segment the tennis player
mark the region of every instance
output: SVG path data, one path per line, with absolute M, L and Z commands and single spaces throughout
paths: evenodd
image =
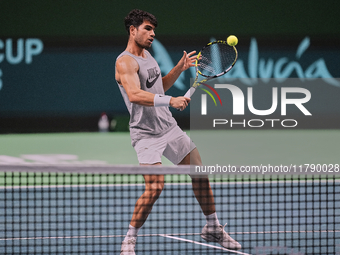
M 200 155 L 196 147 L 187 135 L 178 126 L 168 107 L 184 110 L 188 105 L 191 99 L 183 97 L 172 97 L 164 94 L 173 85 L 182 72 L 193 66 L 196 58 L 195 51 L 188 53 L 184 52 L 182 57 L 177 64 L 166 76 L 162 77 L 160 68 L 155 60 L 147 50 L 151 46 L 155 36 L 155 29 L 157 25 L 157 21 L 154 15 L 140 10 L 132 10 L 125 19 L 125 27 L 128 33 L 129 37 L 126 49 L 117 57 L 115 77 L 130 115 L 130 134 L 133 146 L 137 154 L 140 165 L 160 165 L 162 154 L 176 165 L 186 164 L 202 165 Z M 202 231 L 201 235 L 204 240 L 217 242 L 228 249 L 240 249 L 241 245 L 226 233 L 223 226 L 219 223 L 216 213 L 214 199 L 208 178 L 192 178 L 192 184 L 194 193 L 206 218 L 207 222 Z M 144 175 L 145 185 L 145 193 L 137 200 L 127 234 L 121 245 L 121 255 L 135 255 L 135 246 L 138 232 L 146 220 L 154 204 L 162 192 L 164 185 L 164 175 Z

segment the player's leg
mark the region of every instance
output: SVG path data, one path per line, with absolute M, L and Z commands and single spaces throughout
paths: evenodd
M 154 204 L 157 200 L 161 193 L 164 187 L 164 176 L 162 175 L 144 175 L 145 185 L 145 191 L 137 201 L 135 205 L 135 207 L 132 218 L 130 224 L 131 225 L 136 228 L 140 228 L 143 225 L 151 211 Z
M 214 198 L 208 177 L 192 177 L 192 185 L 195 196 L 201 207 L 204 214 L 205 216 L 210 215 L 216 212 Z M 180 165 L 202 165 L 202 163 L 200 155 L 196 147 L 190 153 L 185 156 L 183 160 L 178 164 Z
M 162 191 L 164 186 L 164 176 L 160 175 L 144 175 L 145 185 L 145 190 L 143 194 L 138 199 L 135 205 L 134 211 L 130 222 L 128 231 L 126 236 L 122 243 L 121 250 L 121 255 L 135 255 L 134 251 L 138 232 L 146 220 L 151 211 L 152 208 Z M 138 159 L 141 165 L 150 165 L 151 168 L 154 165 L 160 165 L 162 153 L 166 145 L 162 138 L 156 138 L 152 139 L 140 139 L 134 146 L 135 151 L 136 149 Z
M 189 136 L 178 127 L 176 127 L 165 135 L 164 138 L 166 139 L 167 143 L 166 149 L 164 151 L 164 156 L 168 158 L 171 162 L 177 165 L 202 165 L 201 157 L 195 145 L 191 140 Z M 193 189 L 195 196 L 199 203 L 205 215 L 210 215 L 215 213 L 215 205 L 214 200 L 213 193 L 210 186 L 209 179 L 202 176 L 199 178 L 192 178 L 192 183 Z
M 217 242 L 226 248 L 233 249 L 240 249 L 241 245 L 233 239 L 225 232 L 224 227 L 220 224 L 216 213 L 213 193 L 207 176 L 201 176 L 197 177 L 191 176 L 193 189 L 195 196 L 199 203 L 206 218 L 207 222 L 202 231 L 201 237 L 206 240 Z M 174 129 L 165 136 L 167 143 L 166 149 L 164 151 L 163 155 L 175 164 L 186 165 L 202 165 L 201 157 L 196 147 L 188 136 L 179 127 Z
M 169 133 L 169 137 L 168 144 L 165 151 L 164 150 L 164 155 L 175 164 L 182 165 L 202 165 L 201 157 L 195 145 L 188 136 L 188 135 L 179 128 L 177 128 L 171 133 Z M 192 185 L 195 196 L 200 205 L 203 212 L 206 217 L 208 222 L 218 224 L 215 207 L 214 197 L 209 181 L 208 177 L 202 176 L 197 177 L 192 177 Z
M 199 203 L 206 218 L 207 223 L 202 230 L 201 237 L 207 241 L 212 242 L 217 242 L 224 247 L 230 249 L 236 250 L 241 249 L 241 245 L 227 234 L 223 227 L 219 222 L 216 212 L 214 198 L 208 177 L 192 177 L 192 183 L 193 189 L 195 196 Z M 202 165 L 201 157 L 196 147 L 187 155 L 184 158 L 179 164 L 188 165 L 188 164 L 195 165 Z
M 154 204 L 157 200 L 161 193 L 164 187 L 164 175 L 143 175 L 145 182 L 145 189 L 144 193 L 140 196 L 135 205 L 134 211 L 130 223 L 128 231 L 125 238 L 122 243 L 121 250 L 121 255 L 135 255 L 135 251 L 134 251 L 138 233 L 141 227 L 142 227 L 151 211 Z
M 136 228 L 140 228 L 146 220 L 154 204 L 158 198 L 162 191 L 164 186 L 164 176 L 160 175 L 143 175 L 145 182 L 145 191 L 137 201 L 135 207 L 131 221 L 130 225 Z M 161 160 L 162 154 L 166 146 L 165 140 L 161 137 L 159 138 L 141 139 L 135 144 L 134 148 L 136 151 L 138 160 L 140 163 L 140 165 L 153 167 L 154 166 L 161 165 Z

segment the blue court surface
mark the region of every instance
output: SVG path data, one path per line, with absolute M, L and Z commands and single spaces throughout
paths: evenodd
M 242 244 L 243 248 L 238 251 L 231 251 L 223 248 L 218 244 L 205 242 L 199 235 L 205 223 L 205 219 L 194 197 L 189 183 L 168 183 L 139 234 L 136 247 L 136 254 L 340 254 L 340 201 L 336 196 L 340 191 L 340 180 L 319 180 L 285 181 L 250 181 L 246 182 L 212 183 L 218 216 L 221 224 L 228 223 L 226 230 L 231 236 Z M 121 243 L 126 233 L 136 200 L 143 192 L 144 188 L 143 184 L 103 184 L 88 185 L 20 186 L 0 187 L 0 254 L 119 254 Z

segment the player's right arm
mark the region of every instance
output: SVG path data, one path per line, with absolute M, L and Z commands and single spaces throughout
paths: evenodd
M 124 87 L 130 102 L 138 104 L 145 106 L 154 106 L 154 100 L 155 94 L 145 91 L 141 89 L 140 82 L 138 74 L 139 66 L 137 62 L 133 58 L 129 56 L 123 56 L 117 60 L 116 65 L 116 74 L 115 74 L 117 82 Z M 172 97 L 170 101 L 170 106 L 182 110 L 186 108 L 188 104 L 187 100 L 183 97 Z
M 154 94 L 140 89 L 140 81 L 138 76 L 138 72 L 139 68 L 138 64 L 132 57 L 128 56 L 123 56 L 117 60 L 116 65 L 116 79 L 119 84 L 123 86 L 128 96 L 130 102 L 146 106 L 154 106 Z

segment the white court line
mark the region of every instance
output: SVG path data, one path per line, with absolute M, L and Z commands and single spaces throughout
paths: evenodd
M 135 186 L 144 186 L 144 183 L 136 183 L 134 184 L 84 184 L 76 185 L 78 184 L 70 185 L 62 185 L 64 184 L 56 185 L 28 185 L 6 186 L 0 186 L 0 190 L 2 189 L 6 190 L 7 189 L 36 189 L 59 188 L 76 188 L 111 187 L 121 187 L 128 186 L 126 187 Z M 293 183 L 310 183 L 314 182 L 319 183 L 329 182 L 338 184 L 340 183 L 340 179 L 336 179 L 334 180 L 296 180 L 288 181 L 290 180 L 270 181 L 271 180 L 265 181 L 245 181 L 223 182 L 211 182 L 210 185 L 246 185 L 275 184 L 288 183 L 286 182 Z M 176 185 L 181 186 L 188 185 L 192 185 L 192 182 L 183 182 L 181 183 L 165 183 L 166 186 L 172 186 Z M 281 188 L 279 187 L 273 187 L 276 188 Z
M 88 238 L 112 238 L 125 237 L 125 235 L 97 235 L 95 236 L 66 236 L 44 237 L 28 237 L 6 238 L 0 238 L 0 241 L 27 240 L 33 240 L 54 239 L 67 239 Z M 233 235 L 255 234 L 268 234 L 289 233 L 339 233 L 340 231 L 340 230 L 303 230 L 299 231 L 270 231 L 238 232 L 228 232 L 228 234 Z M 139 237 L 163 236 L 186 236 L 201 235 L 201 233 L 173 233 L 169 234 L 141 234 L 137 236 Z
M 166 235 L 164 235 L 160 234 L 160 236 L 177 240 L 187 242 L 196 244 L 209 247 L 211 248 L 223 250 L 234 253 L 245 255 L 252 255 L 250 254 L 241 252 L 233 250 L 231 250 L 221 247 L 216 246 L 203 243 L 202 243 L 195 241 L 182 238 Z
M 248 232 L 244 232 L 240 233 L 234 232 L 227 232 L 230 234 L 264 234 L 273 234 L 290 233 L 339 233 L 340 231 L 340 230 L 304 230 L 298 231 L 299 230 L 295 231 L 266 231 Z

